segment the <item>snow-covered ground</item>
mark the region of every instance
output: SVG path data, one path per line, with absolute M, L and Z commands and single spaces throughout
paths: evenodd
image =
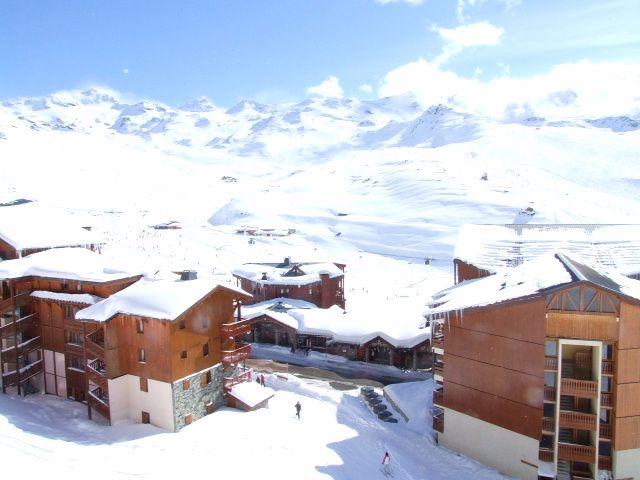
M 176 433 L 169 433 L 149 425 L 129 424 L 103 426 L 86 419 L 86 407 L 78 403 L 48 395 L 38 395 L 20 399 L 0 394 L 0 448 L 5 473 L 19 474 L 27 472 L 31 477 L 71 478 L 80 472 L 94 479 L 177 478 L 206 478 L 210 477 L 241 478 L 315 479 L 330 478 L 343 480 L 384 478 L 380 470 L 380 463 L 385 450 L 390 451 L 395 479 L 416 480 L 500 479 L 505 477 L 476 462 L 433 444 L 427 421 L 422 432 L 416 432 L 402 420 L 397 424 L 383 423 L 373 416 L 355 391 L 341 392 L 333 390 L 321 381 L 302 381 L 290 376 L 286 382 L 267 375 L 267 385 L 277 390 L 267 409 L 247 412 L 224 408 Z M 430 382 L 411 383 L 413 389 L 431 389 Z M 295 418 L 294 404 L 299 400 L 302 406 L 301 420 Z M 20 471 L 11 472 L 13 465 L 19 466 Z

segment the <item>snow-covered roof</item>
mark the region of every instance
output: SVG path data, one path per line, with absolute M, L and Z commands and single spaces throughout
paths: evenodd
M 430 338 L 430 329 L 420 328 L 421 319 L 403 318 L 396 318 L 390 322 L 390 317 L 382 313 L 378 315 L 355 315 L 347 312 L 335 305 L 327 309 L 322 309 L 309 302 L 284 298 L 277 298 L 248 306 L 244 306 L 242 310 L 244 318 L 251 319 L 266 315 L 275 320 L 294 329 L 301 334 L 325 336 L 335 342 L 358 344 L 363 344 L 379 337 L 396 347 L 403 348 L 410 348 Z
M 312 283 L 319 282 L 321 274 L 328 274 L 330 278 L 343 276 L 344 272 L 333 263 L 292 263 L 285 262 L 281 263 L 247 263 L 232 271 L 233 275 L 253 281 L 263 285 L 267 284 L 288 285 L 304 285 Z
M 132 271 L 119 265 L 115 265 L 114 261 L 100 254 L 81 247 L 70 248 L 59 248 L 47 250 L 29 255 L 19 259 L 4 261 L 0 262 L 0 278 L 15 278 L 29 276 L 87 281 L 92 282 L 105 282 L 139 275 L 141 272 Z
M 231 285 L 221 284 L 215 280 L 207 279 L 198 279 L 185 281 L 159 280 L 142 279 L 108 298 L 76 313 L 76 319 L 83 320 L 106 321 L 118 314 L 124 314 L 135 315 L 165 320 L 174 320 L 212 291 L 219 288 L 233 291 L 241 297 L 251 297 L 246 292 Z
M 101 243 L 100 237 L 94 233 L 85 229 L 79 224 L 73 222 L 69 216 L 65 215 L 54 209 L 45 207 L 37 202 L 31 202 L 24 204 L 0 207 L 0 238 L 17 250 L 44 248 L 52 248 L 68 246 L 84 246 Z
M 275 395 L 275 391 L 273 389 L 259 385 L 255 382 L 243 382 L 232 387 L 229 394 L 249 407 L 252 408 L 264 401 L 267 400 Z
M 92 305 L 101 301 L 105 298 L 89 294 L 75 294 L 46 291 L 42 291 L 38 290 L 31 293 L 31 297 L 42 299 L 79 304 Z
M 571 257 L 566 253 L 546 253 L 515 267 L 503 270 L 493 275 L 468 282 L 464 282 L 438 293 L 429 304 L 433 305 L 425 314 L 442 313 L 474 307 L 484 306 L 534 295 L 551 288 L 579 281 L 587 281 L 612 292 L 640 300 L 640 281 L 631 279 L 621 274 Z
M 482 269 L 494 272 L 506 267 L 513 267 L 542 254 L 561 250 L 577 256 L 593 264 L 606 267 L 627 275 L 640 272 L 640 225 L 588 224 L 520 224 L 498 225 L 474 225 L 468 224 L 460 227 L 453 257 Z

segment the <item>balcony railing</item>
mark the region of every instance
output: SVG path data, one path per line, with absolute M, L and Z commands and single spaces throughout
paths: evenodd
M 554 432 L 555 430 L 555 422 L 553 418 L 545 417 L 543 417 L 542 422 L 542 427 L 543 431 L 550 432 Z
M 595 463 L 595 447 L 582 445 L 559 442 L 558 445 L 558 458 L 560 459 L 585 463 Z
M 245 343 L 240 346 L 232 350 L 222 350 L 222 358 L 223 366 L 227 367 L 230 365 L 239 363 L 245 360 L 250 356 L 251 352 L 251 344 Z
M 555 387 L 545 386 L 544 387 L 544 400 L 554 402 L 556 401 L 556 391 Z
M 105 385 L 107 379 L 107 375 L 106 364 L 102 359 L 96 359 L 88 363 L 87 362 L 86 372 L 89 377 L 89 380 L 101 386 Z
M 85 348 L 87 352 L 89 358 L 104 358 L 105 349 L 104 348 L 104 331 L 101 329 L 91 333 L 86 336 Z
M 603 392 L 602 394 L 601 392 L 601 407 L 611 407 L 613 406 L 613 402 L 612 393 Z
M 593 381 L 570 379 L 572 378 L 563 378 L 561 381 L 561 394 L 563 395 L 574 396 L 584 398 L 597 398 L 598 394 L 598 387 L 597 382 Z
M 435 374 L 442 376 L 443 376 L 444 372 L 444 364 L 440 363 L 434 363 L 432 367 L 432 372 L 435 376 Z
M 88 394 L 88 404 L 106 418 L 109 419 L 110 417 L 110 413 L 108 391 L 102 387 L 98 386 L 99 387 L 90 388 Z
M 539 451 L 539 460 L 546 462 L 553 462 L 553 450 L 546 448 L 540 448 Z
M 253 369 L 243 368 L 236 368 L 236 371 L 234 375 L 223 378 L 223 387 L 226 394 L 232 387 L 236 385 L 244 382 L 248 382 L 252 381 L 251 376 Z
M 602 373 L 603 375 L 612 376 L 614 373 L 614 364 L 612 360 L 603 360 L 602 363 Z
M 440 413 L 440 414 L 433 416 L 433 422 L 432 426 L 434 430 L 440 433 L 444 433 L 444 413 Z
M 592 414 L 570 411 L 561 410 L 559 417 L 559 424 L 561 428 L 565 428 L 595 431 L 597 428 L 597 416 Z
M 557 371 L 558 361 L 557 357 L 553 357 L 547 356 L 545 358 L 545 370 L 556 371 Z
M 23 357 L 34 351 L 41 349 L 42 345 L 42 340 L 40 336 L 35 337 L 23 341 L 15 347 L 8 347 L 2 350 L 2 359 L 6 362 L 15 362 L 18 357 Z
M 41 359 L 20 368 L 19 373 L 14 370 L 9 372 L 5 372 L 2 376 L 4 385 L 17 385 L 19 377 L 20 383 L 21 383 L 42 371 L 43 362 Z
M 433 393 L 433 402 L 434 404 L 442 406 L 443 404 L 444 393 L 442 389 L 438 390 L 434 390 Z
M 432 338 L 432 347 L 442 349 L 444 349 L 444 335 L 434 335 Z
M 250 320 L 243 320 L 237 322 L 227 323 L 221 324 L 221 334 L 225 337 L 229 338 L 236 337 L 242 335 L 251 331 L 252 321 Z
M 612 470 L 612 458 L 609 456 L 599 456 L 598 461 L 598 468 L 601 470 Z
M 610 440 L 612 437 L 612 426 L 608 424 L 603 424 L 602 422 L 599 426 L 599 434 L 601 439 L 606 439 Z
M 16 319 L 15 324 L 15 328 L 18 332 L 22 331 L 26 328 L 31 325 L 36 321 L 38 317 L 38 313 L 33 313 L 20 318 Z M 0 328 L 0 338 L 10 337 L 14 335 L 14 322 L 11 322 L 1 327 Z

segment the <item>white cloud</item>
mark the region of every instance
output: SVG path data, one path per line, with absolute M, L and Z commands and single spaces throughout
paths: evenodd
M 472 7 L 479 6 L 485 3 L 488 0 L 457 0 L 456 7 L 456 14 L 459 22 L 464 23 L 468 21 L 468 17 L 465 13 L 468 7 Z M 520 0 L 494 0 L 498 3 L 503 3 L 506 11 L 508 11 L 521 4 L 523 2 Z
M 364 93 L 369 94 L 373 92 L 373 88 L 372 85 L 368 84 L 363 84 L 358 87 L 360 91 L 361 91 Z
M 506 74 L 484 82 L 478 78 L 467 78 L 445 69 L 438 64 L 419 59 L 388 72 L 379 84 L 378 93 L 381 97 L 413 92 L 419 102 L 426 106 L 442 103 L 463 111 L 499 118 L 522 117 L 535 115 L 550 118 L 587 117 L 594 118 L 611 115 L 640 115 L 640 95 L 637 90 L 640 80 L 640 63 L 630 64 L 616 62 L 598 63 L 587 61 L 557 65 L 548 72 L 526 78 L 513 78 Z
M 424 0 L 375 0 L 375 3 L 381 4 L 402 3 L 407 3 L 413 5 L 420 5 L 424 3 Z
M 344 92 L 342 88 L 339 83 L 339 79 L 335 76 L 331 76 L 325 80 L 318 85 L 312 86 L 307 88 L 306 93 L 309 95 L 324 97 L 331 97 L 340 98 L 344 96 Z
M 484 21 L 471 24 L 463 25 L 453 28 L 443 28 L 433 25 L 432 30 L 437 33 L 442 38 L 445 43 L 442 51 L 436 58 L 434 62 L 438 64 L 442 64 L 462 51 L 463 49 L 475 46 L 494 46 L 500 43 L 504 28 L 497 27 L 488 22 Z
M 122 69 L 122 73 L 125 75 L 126 75 L 130 72 L 129 71 L 127 68 L 123 68 L 125 69 Z

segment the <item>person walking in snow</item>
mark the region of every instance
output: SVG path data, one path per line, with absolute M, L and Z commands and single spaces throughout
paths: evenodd
M 387 477 L 391 475 L 390 466 L 390 456 L 388 452 L 385 452 L 384 456 L 382 460 L 382 468 L 383 474 Z
M 300 419 L 300 417 L 301 405 L 299 401 L 295 404 L 296 414 L 298 419 Z
M 260 377 L 260 383 L 264 388 L 265 384 L 265 378 L 263 374 L 261 374 Z

